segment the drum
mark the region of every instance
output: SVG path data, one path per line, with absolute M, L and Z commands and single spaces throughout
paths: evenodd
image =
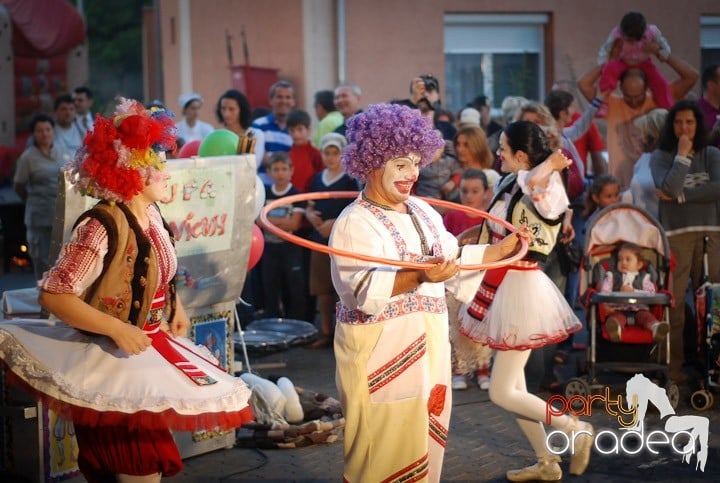
M 273 318 L 255 320 L 247 326 L 247 330 L 269 331 L 282 333 L 287 335 L 290 340 L 290 346 L 304 345 L 316 339 L 318 334 L 318 329 L 312 324 L 308 322 L 294 319 Z
M 280 351 L 287 350 L 292 339 L 286 334 L 281 332 L 264 330 L 253 330 L 249 328 L 243 332 L 243 336 L 248 353 L 256 355 L 264 355 Z M 242 354 L 242 343 L 239 333 L 233 333 L 236 354 Z

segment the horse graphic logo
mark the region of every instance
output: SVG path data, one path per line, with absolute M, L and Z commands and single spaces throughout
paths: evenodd
M 671 434 L 683 433 L 688 436 L 689 440 L 682 449 L 682 462 L 691 464 L 692 456 L 696 455 L 696 468 L 704 472 L 708 454 L 709 418 L 691 415 L 685 416 L 678 416 L 672 407 L 665 391 L 642 374 L 637 374 L 626 382 L 626 399 L 629 410 L 636 409 L 636 426 L 624 429 L 641 432 L 648 405 L 651 402 L 658 410 L 662 419 L 667 418 L 665 422 L 665 432 Z

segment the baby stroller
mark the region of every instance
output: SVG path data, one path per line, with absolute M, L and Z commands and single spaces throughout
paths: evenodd
M 611 373 L 628 374 L 643 373 L 656 380 L 665 388 L 674 409 L 679 401 L 679 388 L 669 377 L 669 336 L 663 342 L 655 343 L 651 332 L 641 327 L 628 324 L 622 331 L 622 337 L 619 342 L 612 342 L 603 324 L 606 313 L 604 304 L 636 305 L 646 305 L 658 321 L 669 322 L 669 310 L 673 299 L 670 285 L 670 253 L 668 240 L 662 227 L 656 219 L 644 210 L 626 202 L 605 207 L 587 226 L 583 261 L 580 267 L 580 292 L 585 303 L 590 344 L 588 348 L 586 376 L 572 378 L 566 383 L 565 394 L 568 399 L 574 395 L 585 396 L 602 392 L 608 384 L 600 384 L 600 377 L 607 378 Z M 643 259 L 649 263 L 647 270 L 657 287 L 656 294 L 629 292 L 599 293 L 599 287 L 607 271 L 615 267 L 615 252 L 623 242 L 630 242 L 642 248 Z
M 691 394 L 691 404 L 693 408 L 699 411 L 708 409 L 713 405 L 714 399 L 711 391 L 720 388 L 720 283 L 710 283 L 708 274 L 707 236 L 703 245 L 704 252 L 703 261 L 703 284 L 695 291 L 695 303 L 698 338 L 697 342 L 698 352 L 705 356 L 700 358 L 704 360 L 703 375 L 700 389 Z

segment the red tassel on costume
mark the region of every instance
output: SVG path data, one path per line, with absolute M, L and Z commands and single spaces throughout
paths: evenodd
M 428 412 L 433 415 L 438 416 L 442 413 L 445 403 L 447 387 L 446 385 L 436 384 L 431 390 L 430 395 L 428 401 Z

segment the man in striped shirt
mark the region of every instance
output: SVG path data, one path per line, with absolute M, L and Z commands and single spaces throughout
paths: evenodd
M 292 139 L 289 134 L 286 123 L 288 114 L 296 106 L 295 91 L 293 84 L 287 81 L 281 80 L 272 85 L 269 92 L 269 100 L 272 112 L 268 115 L 257 119 L 252 123 L 252 127 L 262 130 L 265 136 L 265 154 L 264 159 L 259 171 L 264 171 L 266 162 L 273 153 L 281 151 L 288 152 L 292 146 Z

